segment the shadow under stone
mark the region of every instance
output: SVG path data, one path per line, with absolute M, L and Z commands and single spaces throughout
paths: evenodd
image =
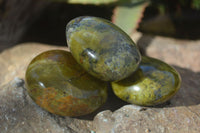
M 180 89 L 177 93 L 177 94 L 168 101 L 162 104 L 160 104 L 155 106 L 147 107 L 150 108 L 168 108 L 173 107 L 186 106 L 199 105 L 200 103 L 200 72 L 194 72 L 188 69 L 183 68 L 176 66 L 172 66 L 180 73 L 182 81 Z M 79 117 L 75 117 L 79 119 L 93 120 L 93 119 L 99 112 L 107 110 L 111 110 L 113 112 L 122 107 L 125 105 L 128 105 L 129 103 L 123 101 L 116 96 L 115 95 L 112 91 L 111 86 L 108 93 L 108 98 L 106 103 L 99 109 L 91 114 Z
M 192 106 L 199 105 L 200 103 L 200 72 L 194 72 L 188 69 L 183 68 L 176 66 L 172 66 L 180 73 L 182 80 L 182 82 L 180 90 L 177 93 L 171 100 L 163 104 L 152 107 L 147 107 L 150 108 L 169 108 L 183 106 Z M 94 118 L 99 112 L 107 110 L 111 110 L 113 112 L 117 110 L 125 105 L 128 105 L 129 103 L 123 101 L 116 96 L 115 95 L 112 91 L 111 86 L 109 86 L 108 94 L 108 98 L 105 104 L 99 108 L 99 109 L 92 113 L 84 116 L 77 117 L 73 117 L 73 118 L 85 120 L 93 120 Z M 16 97 L 11 96 L 7 95 L 2 91 L 3 95 L 2 93 L 0 100 L 2 98 L 7 100 L 3 100 L 7 102 L 9 98 L 13 102 L 8 102 L 9 104 L 12 103 L 12 106 L 8 106 L 6 107 L 7 113 L 13 109 L 13 106 L 15 106 L 16 110 L 22 111 L 25 110 L 32 110 L 33 105 L 29 102 L 34 102 L 31 100 L 27 100 L 29 99 L 27 96 L 26 89 L 24 88 L 22 89 L 25 91 L 21 97 L 21 98 L 25 98 L 20 100 L 25 103 L 22 110 L 21 106 L 22 105 L 18 106 L 19 102 L 15 99 Z M 8 89 L 9 95 L 11 92 L 13 96 L 18 95 L 19 92 L 15 90 L 14 92 L 12 88 L 9 91 Z M 53 115 L 51 116 L 55 116 L 61 119 L 66 119 L 71 117 L 63 117 L 51 114 Z M 14 115 L 20 116 L 19 115 L 21 114 L 15 114 L 18 113 L 22 113 L 20 112 L 14 112 L 13 116 Z M 19 86 L 23 86 L 24 82 L 20 82 L 21 83 L 17 85 Z M 2 102 L 2 106 L 7 105 Z M 0 113 L 2 109 L 4 109 L 5 108 L 0 108 Z M 37 109 L 37 111 L 39 111 L 40 112 L 41 111 Z
M 111 87 L 109 84 L 108 91 L 108 97 L 106 103 L 97 110 L 94 112 L 90 114 L 84 116 L 76 117 L 76 118 L 80 119 L 93 120 L 93 119 L 98 113 L 102 111 L 109 110 L 113 112 L 118 109 L 124 106 L 125 105 L 130 104 L 128 103 L 124 101 L 123 101 L 116 96 L 113 92 Z
M 141 54 L 142 55 L 146 55 L 146 50 L 147 48 L 151 43 L 154 38 L 154 36 L 145 34 L 142 34 L 142 35 L 138 40 L 136 43 L 138 47 Z

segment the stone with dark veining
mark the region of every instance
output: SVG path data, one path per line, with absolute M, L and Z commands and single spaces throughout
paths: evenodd
M 52 50 L 50 51 L 44 52 L 39 55 L 32 60 L 27 69 L 26 74 L 26 84 L 28 92 L 31 98 L 40 106 L 50 112 L 56 114 L 64 116 L 78 116 L 88 114 L 94 111 L 102 105 L 106 101 L 107 95 L 107 83 L 100 80 L 91 76 L 77 63 L 69 52 L 61 50 Z
M 127 77 L 133 73 L 137 69 L 141 59 L 141 57 L 137 47 L 130 37 L 119 28 L 107 20 L 95 17 L 78 17 L 69 22 L 66 28 L 67 43 L 68 43 L 71 52 L 74 57 L 79 64 L 92 75 L 100 79 L 107 81 L 115 81 L 123 79 Z
M 181 81 L 179 73 L 173 68 L 167 64 L 159 60 L 152 58 L 143 56 L 142 59 L 141 63 L 138 70 L 132 75 L 129 77 L 121 81 L 117 82 L 113 82 L 112 85 L 113 90 L 116 95 L 123 100 L 134 104 L 146 106 L 151 106 L 163 103 L 170 99 L 170 98 L 176 94 L 180 87 Z
M 36 43 L 30 43 L 20 44 L 10 49 L 3 51 L 0 55 L 0 104 L 0 133 L 43 133 L 47 132 L 66 133 L 93 133 L 91 132 L 100 133 L 108 133 L 112 132 L 121 133 L 132 133 L 139 132 L 160 133 L 172 132 L 183 133 L 200 133 L 200 115 L 200 74 L 199 70 L 200 66 L 200 60 L 196 57 L 200 57 L 200 41 L 182 40 L 177 49 L 177 44 L 180 40 L 161 37 L 157 36 L 152 42 L 147 49 L 147 54 L 149 55 L 156 54 L 155 57 L 161 59 L 170 64 L 176 65 L 174 67 L 180 74 L 182 79 L 181 90 L 170 100 L 170 104 L 164 106 L 155 108 L 149 107 L 141 107 L 132 105 L 128 105 L 115 97 L 114 94 L 110 95 L 106 103 L 103 107 L 103 112 L 99 112 L 95 117 L 93 122 L 85 118 L 63 117 L 49 113 L 42 109 L 33 102 L 27 94 L 26 88 L 22 87 L 25 85 L 20 82 L 16 81 L 17 77 L 24 79 L 27 63 L 40 53 L 47 50 L 56 49 L 62 49 L 67 50 L 67 47 L 60 47 L 52 45 L 47 45 Z M 177 65 L 169 61 L 174 60 L 171 55 L 175 55 L 177 59 Z M 189 64 L 188 69 L 184 66 L 185 64 Z M 168 50 L 160 52 L 163 48 Z M 172 39 L 173 43 L 168 42 Z M 196 60 L 192 63 L 191 59 Z M 179 64 L 180 60 L 182 64 Z M 172 50 L 177 50 L 177 52 Z M 159 39 L 159 41 L 155 40 Z

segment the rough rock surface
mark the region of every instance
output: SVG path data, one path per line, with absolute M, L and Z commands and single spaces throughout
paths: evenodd
M 175 65 L 180 67 L 189 69 L 195 72 L 199 72 L 200 70 L 200 63 L 199 59 L 200 53 L 200 40 L 181 40 L 170 38 L 165 38 L 158 36 L 142 35 L 138 33 L 133 36 L 137 42 L 143 53 L 149 56 L 157 58 L 162 60 L 172 65 Z
M 18 45 L 13 48 L 6 50 L 0 53 L 0 70 L 1 68 L 0 75 L 0 82 L 1 84 L 5 84 L 7 83 L 16 77 L 24 78 L 26 68 L 32 59 L 41 52 L 53 49 L 64 49 L 69 50 L 65 47 L 58 47 L 49 45 L 32 43 L 27 43 L 29 44 L 22 44 Z
M 44 132 L 53 133 L 66 133 L 71 132 L 69 133 L 80 132 L 89 132 L 87 127 L 91 122 L 87 120 L 79 120 L 75 118 L 65 117 L 60 117 L 49 113 L 43 110 L 33 102 L 27 94 L 24 84 L 24 76 L 26 68 L 30 62 L 32 58 L 33 58 L 40 53 L 47 50 L 54 49 L 62 49 L 69 50 L 65 47 L 58 47 L 38 44 L 30 43 L 28 44 L 23 44 L 15 47 L 11 49 L 5 51 L 0 54 L 0 62 L 1 66 L 0 79 L 0 132 L 3 133 L 46 133 Z
M 38 107 L 28 96 L 26 90 L 23 85 L 24 85 L 24 83 L 22 79 L 16 78 L 8 84 L 4 86 L 1 86 L 0 95 L 1 102 L 0 109 L 0 126 L 1 132 L 10 133 L 23 133 L 50 132 L 57 132 L 61 133 L 68 132 L 74 132 L 72 131 L 74 130 L 69 127 L 70 123 L 70 118 L 66 119 L 65 120 L 67 124 L 68 125 L 63 125 L 59 123 L 61 118 L 58 117 L 50 114 Z
M 187 132 L 196 133 L 200 132 L 200 65 L 200 61 L 197 57 L 199 56 L 200 43 L 197 41 L 183 41 L 167 38 L 143 36 L 136 40 L 140 46 L 146 54 L 163 60 L 172 65 L 180 72 L 182 79 L 182 83 L 180 91 L 168 102 L 166 104 L 154 107 L 141 107 L 133 105 L 128 105 L 114 96 L 111 90 L 109 93 L 109 97 L 106 103 L 97 111 L 90 115 L 74 118 L 57 116 L 49 113 L 43 110 L 34 103 L 27 94 L 24 84 L 24 74 L 27 66 L 31 59 L 43 51 L 54 49 L 68 49 L 66 48 L 33 43 L 22 44 L 10 49 L 6 50 L 0 54 L 0 124 L 0 129 L 1 133 L 30 133 L 34 132 L 41 133 L 48 132 L 65 133 L 89 133 L 94 131 L 97 133 L 125 133 L 144 132 L 148 133 L 153 132 L 163 133 L 168 132 L 180 132 L 182 133 Z M 150 39 L 151 41 L 145 44 L 146 40 Z

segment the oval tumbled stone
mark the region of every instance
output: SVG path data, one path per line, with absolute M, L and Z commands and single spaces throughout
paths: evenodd
M 100 18 L 95 17 L 91 17 L 85 16 L 87 17 L 79 17 L 72 20 L 67 24 L 66 31 L 67 42 L 69 47 L 72 54 L 76 60 L 82 67 L 92 75 L 102 80 L 107 81 L 115 81 L 123 79 L 127 77 L 133 73 L 137 69 L 140 62 L 141 58 L 139 51 L 136 45 L 128 35 L 119 28 L 107 20 Z
M 52 113 L 57 114 L 63 116 L 78 116 L 88 114 L 94 111 L 102 105 L 106 101 L 107 97 L 107 83 L 100 80 L 90 75 L 77 63 L 69 52 L 61 50 L 53 50 L 44 52 L 34 58 L 29 65 L 27 69 L 25 77 L 28 93 L 33 100 L 41 107 Z
M 144 106 L 151 106 L 163 103 L 170 99 L 179 90 L 181 82 L 181 79 L 179 73 L 173 68 L 167 64 L 159 60 L 153 58 L 147 57 L 142 57 L 142 60 L 138 70 L 133 74 L 129 77 L 121 81 L 117 82 L 112 82 L 112 87 L 115 94 L 121 99 L 130 103 L 131 103 Z

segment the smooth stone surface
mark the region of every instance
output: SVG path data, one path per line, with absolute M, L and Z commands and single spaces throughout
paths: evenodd
M 38 105 L 50 112 L 56 114 L 64 116 L 78 116 L 88 114 L 94 111 L 102 105 L 106 101 L 107 95 L 107 83 L 95 78 L 91 76 L 75 61 L 70 52 L 65 51 L 61 50 L 53 50 L 44 52 L 39 55 L 32 60 L 27 69 L 25 78 L 26 82 L 27 89 L 30 96 Z
M 132 75 L 129 77 L 121 81 L 117 82 L 113 82 L 112 85 L 113 90 L 116 95 L 123 100 L 134 104 L 146 106 L 151 106 L 163 103 L 170 99 L 173 95 L 174 96 L 179 89 L 180 88 L 181 80 L 179 73 L 177 71 L 167 64 L 159 60 L 152 58 L 143 56 L 142 59 L 141 63 L 138 70 Z
M 22 44 L 19 44 L 0 53 L 0 103 L 0 129 L 1 133 L 42 133 L 46 132 L 67 133 L 89 133 L 95 132 L 100 133 L 108 131 L 119 133 L 147 132 L 154 133 L 178 132 L 185 133 L 200 133 L 200 115 L 200 72 L 193 72 L 200 67 L 200 60 L 194 60 L 189 70 L 180 64 L 174 66 L 181 76 L 182 82 L 180 91 L 170 100 L 170 104 L 165 105 L 161 107 L 160 106 L 155 108 L 149 107 L 138 109 L 132 104 L 128 105 L 124 101 L 124 105 L 119 103 L 123 101 L 113 95 L 109 96 L 107 101 L 98 112 L 99 112 L 97 116 L 89 115 L 91 119 L 89 120 L 84 116 L 80 118 L 70 117 L 63 117 L 49 113 L 35 104 L 28 95 L 24 83 L 18 82 L 17 78 L 24 79 L 27 63 L 31 61 L 35 56 L 44 51 L 52 49 L 60 49 L 67 50 L 67 47 L 60 47 L 53 45 L 47 45 L 39 43 L 26 43 Z M 195 41 L 185 40 L 185 44 L 179 45 L 179 52 L 181 57 L 176 57 L 178 63 L 181 59 L 182 64 L 189 64 L 194 53 L 198 54 L 200 57 L 199 47 L 200 49 L 200 40 Z M 169 42 L 169 38 L 162 37 L 156 37 L 156 40 L 159 38 L 160 41 L 152 41 L 154 43 L 160 43 L 156 45 L 164 44 L 163 48 L 172 47 L 176 48 L 176 42 L 178 43 L 181 41 L 173 39 L 173 45 L 168 43 Z M 171 56 L 159 52 L 158 57 L 163 57 L 169 61 Z M 174 50 L 171 54 L 177 54 Z M 161 49 L 158 47 L 157 53 Z M 183 53 L 187 52 L 187 54 Z
M 107 20 L 95 17 L 79 17 L 70 21 L 67 26 L 66 29 L 67 42 L 71 52 L 74 57 L 79 64 L 83 66 L 83 68 L 87 71 L 92 75 L 102 80 L 109 81 L 115 81 L 123 79 L 127 77 L 133 73 L 137 69 L 141 59 L 141 57 L 136 45 L 128 35 L 119 28 Z

